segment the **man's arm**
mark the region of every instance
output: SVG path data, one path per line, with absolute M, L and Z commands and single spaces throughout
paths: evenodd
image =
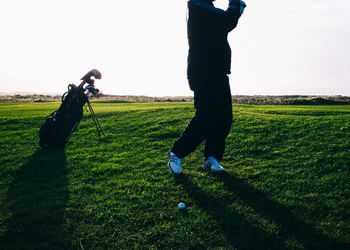
M 224 26 L 229 32 L 237 26 L 238 20 L 241 14 L 240 11 L 240 0 L 229 0 L 229 4 L 227 9 L 225 10 L 224 10 L 217 8 L 210 3 L 202 0 L 190 0 L 193 4 L 201 8 L 207 12 L 210 16 L 212 18 L 216 21 L 217 21 L 220 26 Z

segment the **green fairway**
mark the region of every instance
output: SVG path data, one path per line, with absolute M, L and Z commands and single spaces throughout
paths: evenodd
M 0 103 L 0 249 L 128 249 L 133 248 L 178 249 L 196 248 L 251 249 L 350 249 L 350 106 L 271 106 L 233 105 L 233 124 L 222 164 L 226 169 L 225 174 L 213 174 L 201 170 L 203 146 L 184 160 L 182 176 L 173 176 L 167 166 L 167 152 L 186 126 L 194 112 L 192 103 L 127 102 L 97 101 L 92 104 L 109 141 L 99 139 L 92 120 L 87 112 L 64 150 L 41 149 L 38 145 L 38 131 L 46 116 L 56 109 L 60 103 Z M 179 211 L 177 206 L 180 201 L 186 204 L 185 211 Z

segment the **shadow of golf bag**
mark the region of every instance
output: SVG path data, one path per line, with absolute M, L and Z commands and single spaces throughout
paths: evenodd
M 39 145 L 43 147 L 64 147 L 65 145 L 80 122 L 83 116 L 83 106 L 87 103 L 100 137 L 104 133 L 96 117 L 89 101 L 89 94 L 97 94 L 99 90 L 94 88 L 94 80 L 89 78 L 93 76 L 97 79 L 101 79 L 101 73 L 96 70 L 91 70 L 82 78 L 83 82 L 78 87 L 73 84 L 68 84 L 68 91 L 62 95 L 62 102 L 59 109 L 47 116 L 45 122 L 41 127 L 39 131 L 39 136 L 40 138 Z M 85 89 L 84 84 L 89 84 Z

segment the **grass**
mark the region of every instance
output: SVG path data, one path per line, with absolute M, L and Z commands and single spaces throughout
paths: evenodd
M 58 107 L 59 103 L 7 103 L 0 103 L 0 249 L 60 249 L 151 248 L 179 249 L 190 248 L 275 249 L 350 249 L 349 205 L 350 129 L 350 106 L 268 106 L 234 105 L 234 117 L 232 130 L 228 138 L 225 159 L 221 164 L 227 168 L 225 174 L 213 174 L 200 170 L 203 146 L 184 160 L 184 174 L 178 177 L 171 174 L 167 167 L 167 151 L 183 130 L 194 113 L 192 103 L 125 102 L 93 103 L 93 107 L 108 137 L 108 141 L 98 139 L 93 123 L 87 113 L 64 150 L 39 149 L 37 133 L 46 116 Z M 187 207 L 183 213 L 176 208 L 179 202 L 185 202 Z

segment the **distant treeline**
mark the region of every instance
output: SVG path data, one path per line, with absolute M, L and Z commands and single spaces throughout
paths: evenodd
M 232 102 L 236 104 L 268 105 L 350 105 L 350 97 L 344 96 L 315 96 L 297 95 L 275 96 L 262 96 L 234 95 L 232 98 Z M 160 97 L 138 96 L 116 95 L 111 95 L 100 94 L 91 98 L 94 100 L 98 100 L 98 102 L 124 102 L 135 101 L 152 102 L 150 101 L 159 102 L 193 102 L 193 97 L 186 96 L 168 97 Z M 45 95 L 8 95 L 0 96 L 0 102 L 45 102 L 60 101 L 62 96 Z

